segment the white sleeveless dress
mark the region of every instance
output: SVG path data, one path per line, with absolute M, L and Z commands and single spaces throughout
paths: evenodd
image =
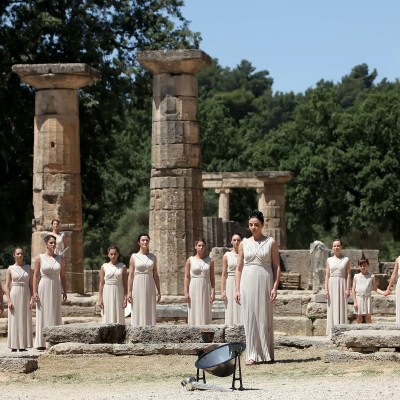
M 61 262 L 61 257 L 57 255 L 53 257 L 48 257 L 43 254 L 40 254 L 40 274 L 41 276 L 38 288 L 39 301 L 36 302 L 36 321 L 35 348 L 46 347 L 46 343 L 43 336 L 43 328 L 49 326 L 62 325 L 62 294 L 60 278 Z
M 111 262 L 103 264 L 104 274 L 103 302 L 104 306 L 102 313 L 102 323 L 106 324 L 109 323 L 125 324 L 125 315 L 123 305 L 124 298 L 123 275 L 123 271 L 124 263 L 118 263 L 114 266 Z
M 237 264 L 238 256 L 236 253 L 228 252 L 224 254 L 226 254 L 227 258 L 227 271 L 226 290 L 226 294 L 227 298 L 225 304 L 225 325 L 243 325 L 242 308 L 240 305 L 236 303 L 235 298 L 235 275 Z
M 365 275 L 360 272 L 354 276 L 354 280 L 356 285 L 355 288 L 356 296 L 358 307 L 357 314 L 360 315 L 372 314 L 372 303 L 371 299 L 372 289 L 372 281 L 374 276 L 369 273 Z
M 134 277 L 132 293 L 132 302 L 131 325 L 134 326 L 152 326 L 156 324 L 156 289 L 153 274 L 155 255 L 151 253 L 145 254 L 137 253 L 131 255 L 134 259 Z
M 347 300 L 345 296 L 346 284 L 346 266 L 349 259 L 346 257 L 339 258 L 335 257 L 329 257 L 327 261 L 330 269 L 330 276 L 328 284 L 329 296 L 327 303 L 327 320 L 326 333 L 328 337 L 331 337 L 331 329 L 335 325 L 348 323 L 347 314 Z
M 273 239 L 269 237 L 260 242 L 247 239 L 243 239 L 244 264 L 241 277 L 240 288 L 240 292 L 243 315 L 243 320 L 246 338 L 246 361 L 253 360 L 257 362 L 266 362 L 274 360 L 274 343 L 273 320 L 273 304 L 269 300 L 270 293 L 272 289 L 274 280 L 272 265 L 272 255 L 271 250 Z
M 190 278 L 189 291 L 190 301 L 188 305 L 188 325 L 206 325 L 211 324 L 212 320 L 210 297 L 211 293 L 210 272 L 211 257 L 200 259 L 192 256 L 189 258 L 190 262 Z
M 11 300 L 14 307 L 13 311 L 8 310 L 8 334 L 7 347 L 13 349 L 22 349 L 31 348 L 33 344 L 32 327 L 32 313 L 29 305 L 31 296 L 30 288 L 29 287 L 30 265 L 26 265 L 20 266 L 16 264 L 9 266 L 11 277 L 12 285 L 10 293 Z

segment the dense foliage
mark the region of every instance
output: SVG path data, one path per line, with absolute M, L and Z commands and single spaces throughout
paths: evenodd
M 133 239 L 142 230 L 147 229 L 150 165 L 151 117 L 151 76 L 138 67 L 135 56 L 137 49 L 179 48 L 198 47 L 200 37 L 191 31 L 180 10 L 183 0 L 146 1 L 74 1 L 34 0 L 1 2 L 0 7 L 0 148 L 0 245 L 4 253 L 17 243 L 29 246 L 32 214 L 31 198 L 34 92 L 11 73 L 11 65 L 21 63 L 84 62 L 99 70 L 102 76 L 101 81 L 80 91 L 81 149 L 83 193 L 84 239 L 86 266 L 97 267 L 103 258 L 106 246 L 111 241 L 118 242 L 125 256 L 133 250 Z M 314 239 L 330 240 L 339 234 L 348 246 L 380 248 L 383 257 L 392 258 L 400 251 L 400 225 L 398 221 L 400 202 L 400 167 L 396 150 L 400 147 L 400 82 L 376 81 L 377 72 L 364 64 L 356 66 L 337 83 L 322 80 L 302 94 L 273 92 L 273 79 L 267 71 L 256 71 L 251 62 L 244 60 L 235 68 L 225 68 L 214 59 L 213 66 L 199 73 L 199 105 L 202 140 L 203 170 L 211 171 L 291 170 L 296 177 L 287 187 L 287 219 L 289 248 L 307 248 Z M 256 206 L 256 195 L 254 190 L 236 190 L 231 195 L 231 217 L 238 221 L 244 221 L 249 210 Z M 218 197 L 208 190 L 205 197 L 207 214 L 216 213 Z

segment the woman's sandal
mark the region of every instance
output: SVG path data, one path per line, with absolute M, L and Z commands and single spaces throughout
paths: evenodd
M 247 362 L 246 360 L 246 365 L 248 366 L 257 365 L 257 362 L 254 360 L 248 360 Z

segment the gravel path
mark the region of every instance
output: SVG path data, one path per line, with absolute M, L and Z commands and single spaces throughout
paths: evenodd
M 243 383 L 246 390 L 232 392 L 188 391 L 179 384 L 185 377 L 196 374 L 194 356 L 103 356 L 41 356 L 39 360 L 39 369 L 31 374 L 12 374 L 0 373 L 0 391 L 3 399 L 61 399 L 65 400 L 76 399 L 96 400 L 109 399 L 174 399 L 267 399 L 326 400 L 348 398 L 352 400 L 364 400 L 374 397 L 389 399 L 398 399 L 400 390 L 400 368 L 396 362 L 360 360 L 343 363 L 325 363 L 324 358 L 326 347 L 302 349 L 284 348 L 276 348 L 276 363 L 272 365 L 243 366 Z M 207 383 L 230 388 L 231 378 L 220 378 L 207 374 Z

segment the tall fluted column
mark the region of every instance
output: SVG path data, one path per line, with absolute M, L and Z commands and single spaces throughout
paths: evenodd
M 193 253 L 195 239 L 203 235 L 203 198 L 199 128 L 197 118 L 198 91 L 196 74 L 211 63 L 210 57 L 199 49 L 186 50 L 144 51 L 138 53 L 137 59 L 143 66 L 154 74 L 153 87 L 152 148 L 152 164 L 150 188 L 151 192 L 150 205 L 149 231 L 151 239 L 151 249 L 157 255 L 162 294 L 171 295 L 183 295 L 184 265 L 187 257 Z
M 84 288 L 81 190 L 79 120 L 78 89 L 90 84 L 100 78 L 98 71 L 85 64 L 36 64 L 34 65 L 13 65 L 12 70 L 20 76 L 21 81 L 35 88 L 34 147 L 33 176 L 33 203 L 34 213 L 32 243 L 32 258 L 43 251 L 43 238 L 51 226 L 51 220 L 58 218 L 61 222 L 61 230 L 65 235 L 68 249 L 64 254 L 68 287 L 69 291 L 83 293 Z

